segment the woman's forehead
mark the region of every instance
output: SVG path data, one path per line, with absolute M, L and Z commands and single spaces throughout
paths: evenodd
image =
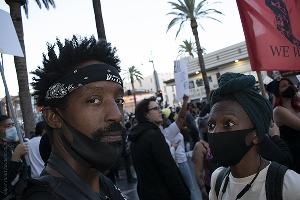
M 279 86 L 288 85 L 290 84 L 288 80 L 281 80 L 279 84 Z
M 241 105 L 235 101 L 229 100 L 225 100 L 227 101 L 221 101 L 214 104 L 211 110 L 210 116 L 211 115 L 225 115 L 223 114 L 230 115 L 239 115 L 246 114 Z
M 157 102 L 153 101 L 150 101 L 149 104 L 149 106 L 158 106 Z

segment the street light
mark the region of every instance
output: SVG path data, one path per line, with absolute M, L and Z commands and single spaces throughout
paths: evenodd
M 158 75 L 155 69 L 154 65 L 154 61 L 153 60 L 149 60 L 150 63 L 151 61 L 153 68 L 154 71 L 153 72 L 155 83 L 156 88 L 156 92 L 157 94 L 160 90 L 160 87 L 159 82 Z

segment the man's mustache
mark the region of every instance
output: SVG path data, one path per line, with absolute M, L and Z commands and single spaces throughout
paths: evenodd
M 102 137 L 109 135 L 109 133 L 114 132 L 120 131 L 124 130 L 124 127 L 119 123 L 113 123 L 108 126 L 103 128 L 101 128 L 97 129 L 96 131 L 91 134 L 93 139 L 97 141 L 99 141 L 103 138 Z

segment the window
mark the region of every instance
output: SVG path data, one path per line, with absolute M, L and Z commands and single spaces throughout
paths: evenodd
M 197 79 L 196 82 L 197 87 L 203 86 L 204 84 L 202 79 Z
M 195 88 L 195 86 L 194 81 L 189 81 L 189 89 L 191 89 Z

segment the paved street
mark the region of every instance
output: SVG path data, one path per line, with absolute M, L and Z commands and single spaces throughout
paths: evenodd
M 128 200 L 139 200 L 136 190 L 136 182 L 134 183 L 129 183 L 127 182 L 125 170 L 121 170 L 120 172 L 119 170 L 119 178 L 117 180 L 117 185 L 120 189 L 122 191 L 123 195 L 125 195 Z

